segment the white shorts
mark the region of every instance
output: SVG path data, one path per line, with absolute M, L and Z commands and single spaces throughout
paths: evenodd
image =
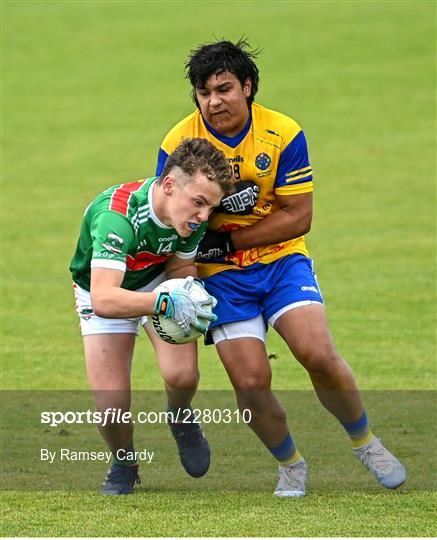
M 96 334 L 125 333 L 131 333 L 139 335 L 138 322 L 143 326 L 147 321 L 147 316 L 134 318 L 114 319 L 103 318 L 94 314 L 89 291 L 85 290 L 75 283 L 73 283 L 73 288 L 75 299 L 75 307 L 80 319 L 80 325 L 82 336 Z M 167 278 L 163 272 L 146 286 L 137 290 L 137 292 L 150 292 Z
M 263 317 L 260 313 L 258 316 L 247 320 L 228 323 L 215 327 L 211 329 L 211 334 L 214 344 L 216 344 L 224 340 L 250 337 L 258 339 L 265 342 L 267 328 Z M 295 302 L 284 307 L 270 317 L 267 323 L 274 328 L 274 325 L 281 315 L 290 310 L 304 305 L 308 305 L 316 303 L 323 305 L 319 302 L 308 300 L 305 301 Z

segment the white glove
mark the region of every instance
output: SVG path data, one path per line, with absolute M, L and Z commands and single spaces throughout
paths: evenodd
M 191 332 L 190 325 L 202 333 L 206 332 L 208 325 L 206 321 L 215 321 L 217 317 L 209 311 L 204 308 L 210 304 L 213 308 L 217 303 L 215 298 L 209 295 L 205 300 L 195 300 L 189 295 L 195 279 L 191 276 L 185 279 L 182 285 L 169 292 L 160 292 L 155 304 L 155 313 L 164 315 L 164 317 L 173 319 L 183 330 L 184 336 L 188 336 Z

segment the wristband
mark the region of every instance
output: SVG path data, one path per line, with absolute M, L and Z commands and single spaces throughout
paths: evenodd
M 154 314 L 163 315 L 165 316 L 167 312 L 169 304 L 171 301 L 170 296 L 168 292 L 160 292 L 156 300 L 154 307 Z

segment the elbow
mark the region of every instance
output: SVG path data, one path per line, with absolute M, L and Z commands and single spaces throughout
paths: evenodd
M 312 219 L 312 215 L 308 215 L 303 218 L 300 222 L 299 232 L 299 236 L 301 236 L 305 235 L 310 232 L 311 228 Z
M 98 295 L 91 295 L 91 301 L 92 307 L 94 314 L 100 317 L 105 318 L 111 318 L 111 314 L 108 308 L 109 303 L 102 297 Z
M 287 222 L 287 227 L 288 233 L 292 233 L 292 238 L 298 238 L 305 235 L 310 232 L 311 228 L 312 218 L 312 208 L 304 208 L 296 210 L 292 208 L 283 208 L 289 215 Z
M 308 222 L 303 224 L 302 230 L 303 229 L 301 234 L 304 235 L 310 232 L 311 228 L 311 220 L 308 220 Z

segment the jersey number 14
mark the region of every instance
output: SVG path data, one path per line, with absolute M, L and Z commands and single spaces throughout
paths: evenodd
M 166 243 L 161 242 L 158 247 L 157 252 L 158 255 L 164 253 L 171 253 L 172 251 L 172 242 Z

